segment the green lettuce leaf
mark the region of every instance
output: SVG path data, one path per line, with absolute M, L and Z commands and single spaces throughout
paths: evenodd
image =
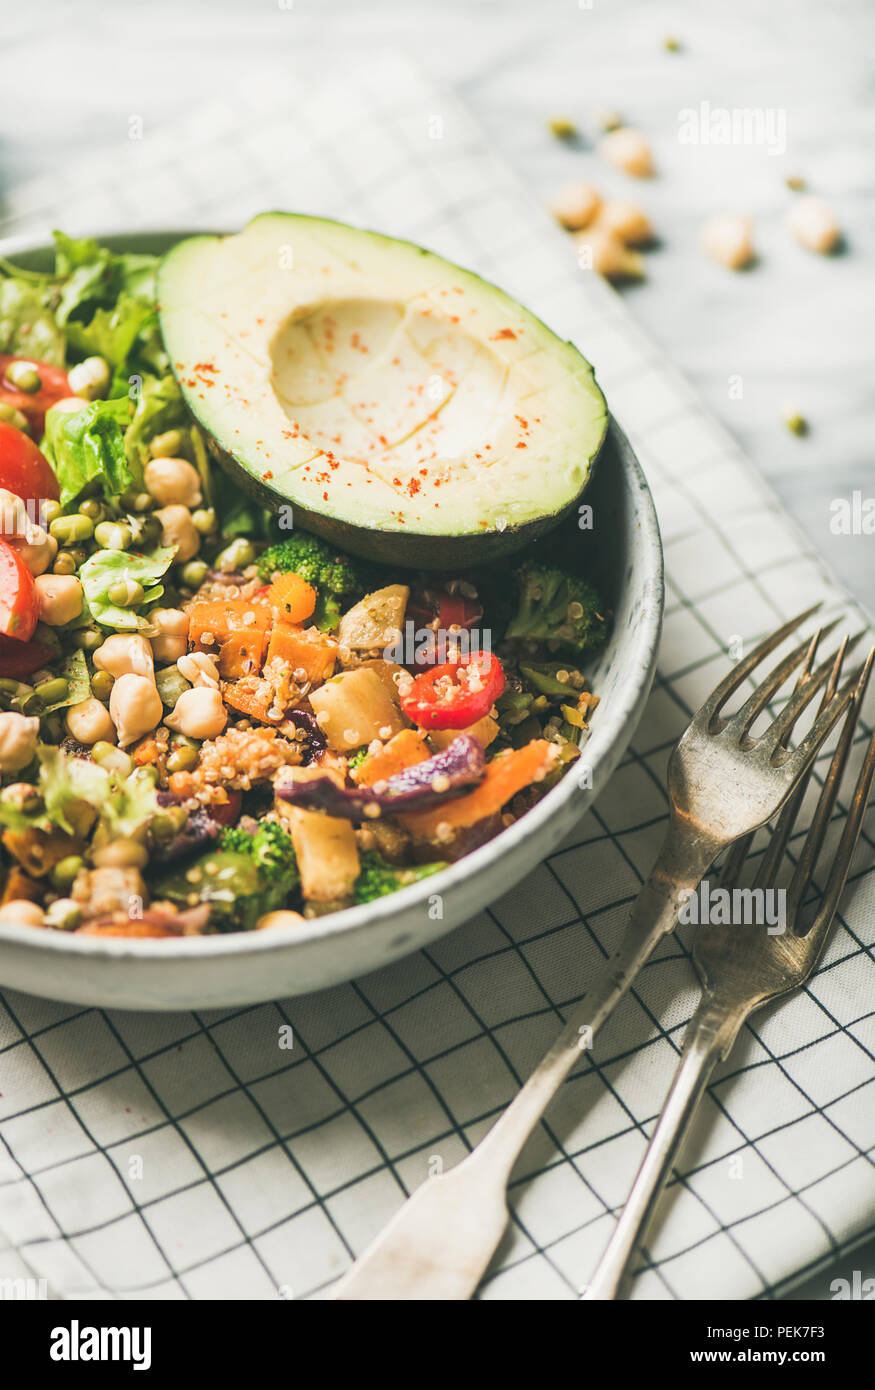
M 168 374 L 160 379 L 149 377 L 144 380 L 132 421 L 125 435 L 125 450 L 130 463 L 142 471 L 150 457 L 149 444 L 156 436 L 186 423 L 187 415 L 182 396 L 173 376 Z
M 123 433 L 129 421 L 129 402 L 125 399 L 105 401 L 97 401 L 72 414 L 50 409 L 46 417 L 46 430 L 43 449 L 52 464 L 60 485 L 61 501 L 64 506 L 78 497 L 89 483 L 99 479 L 105 496 L 117 496 L 139 481 L 141 474 L 132 472 L 126 458 Z
M 125 364 L 141 331 L 154 316 L 155 272 L 157 260 L 153 255 L 116 254 L 98 244 L 94 238 L 71 239 L 57 230 L 54 234 L 56 254 L 56 275 L 62 278 L 55 313 L 57 322 L 65 329 L 69 345 L 81 355 L 101 355 L 117 371 Z
M 111 308 L 98 308 L 87 324 L 75 320 L 66 322 L 67 339 L 71 347 L 84 356 L 100 355 L 116 370 L 127 361 L 141 328 L 153 312 L 150 304 L 136 298 L 127 291 L 122 291 Z
M 89 698 L 91 694 L 90 680 L 87 663 L 84 654 L 81 650 L 75 649 L 67 655 L 54 674 L 67 680 L 68 684 L 68 695 L 41 710 L 44 715 L 83 701 Z
M 148 553 L 100 550 L 88 558 L 78 572 L 87 605 L 94 620 L 103 625 L 121 631 L 136 631 L 148 626 L 147 619 L 142 616 L 143 610 L 159 599 L 165 591 L 159 581 L 171 564 L 176 551 L 175 546 L 157 548 Z M 107 591 L 111 585 L 127 577 L 141 584 L 146 592 L 144 601 L 139 610 L 118 607 L 110 602 Z
M 43 805 L 38 812 L 24 813 L 0 800 L 0 824 L 18 831 L 33 828 L 49 831 L 57 827 L 71 834 L 81 833 L 83 826 L 83 804 L 94 812 L 107 837 L 128 837 L 137 832 L 159 809 L 156 789 L 150 780 L 136 771 L 126 778 L 87 759 L 67 754 L 53 745 L 40 745 L 37 751 L 39 774 L 37 782 Z M 93 823 L 94 816 L 87 816 L 87 821 Z
M 65 361 L 65 338 L 52 312 L 45 304 L 45 288 L 26 279 L 8 278 L 0 281 L 0 351 L 6 354 L 21 355 L 62 367 Z

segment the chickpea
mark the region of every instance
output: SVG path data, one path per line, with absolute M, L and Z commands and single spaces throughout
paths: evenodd
M 31 926 L 40 927 L 45 924 L 45 915 L 42 908 L 38 904 L 28 900 L 14 899 L 7 902 L 0 907 L 0 922 L 8 922 Z
M 600 195 L 592 186 L 584 183 L 572 183 L 562 189 L 551 206 L 551 211 L 558 222 L 568 230 L 579 230 L 589 225 L 599 212 L 602 202 Z
M 16 712 L 0 712 L 0 769 L 4 774 L 18 772 L 28 765 L 34 757 L 39 729 L 39 720 L 38 716 L 28 717 Z
M 178 503 L 190 508 L 198 506 L 202 500 L 200 477 L 194 466 L 185 459 L 172 457 L 157 457 L 145 465 L 144 478 L 147 492 L 162 505 Z
M 636 129 L 622 126 L 607 133 L 599 144 L 599 152 L 606 161 L 631 177 L 649 178 L 654 172 L 650 146 L 643 134 Z
M 177 662 L 186 653 L 188 644 L 189 618 L 187 614 L 178 609 L 166 608 L 153 609 L 150 616 L 153 632 L 151 639 L 151 646 L 154 660 L 161 663 L 169 664 Z
M 284 909 L 279 909 L 268 912 L 258 919 L 255 925 L 256 930 L 269 929 L 280 927 L 295 927 L 306 924 L 306 919 L 296 911 Z
M 76 413 L 84 409 L 88 406 L 89 402 L 80 397 L 74 395 L 72 396 L 63 398 L 58 401 L 54 402 L 50 409 L 59 413 Z
M 145 846 L 130 838 L 120 838 L 109 843 L 94 852 L 93 861 L 96 867 L 136 868 L 143 869 L 148 861 L 148 852 Z
M 91 356 L 68 370 L 68 380 L 74 395 L 89 403 L 108 394 L 111 377 L 109 366 L 105 359 L 99 356 Z
M 162 546 L 177 546 L 175 563 L 182 564 L 193 558 L 200 548 L 201 538 L 191 519 L 191 513 L 188 507 L 180 504 L 172 504 L 159 509 L 153 514 L 161 521 L 162 531 Z
M 806 197 L 795 200 L 788 217 L 788 227 L 795 239 L 805 248 L 819 254 L 828 254 L 835 249 L 841 237 L 841 233 L 837 218 L 828 204 L 822 199 L 815 197 Z
M 108 637 L 93 654 L 94 665 L 100 671 L 106 672 L 115 678 L 131 673 L 149 678 L 153 678 L 154 666 L 151 646 L 144 636 L 137 634 L 115 634 Z
M 43 532 L 44 539 L 40 541 L 28 540 L 21 537 L 11 538 L 9 542 L 21 558 L 33 576 L 42 575 L 54 561 L 58 551 L 58 543 L 55 538 Z
M 93 745 L 99 742 L 115 742 L 115 726 L 105 705 L 93 695 L 70 707 L 66 714 L 65 724 L 68 734 L 79 742 L 88 745 Z
M 178 658 L 177 663 L 177 668 L 181 675 L 194 687 L 206 687 L 219 690 L 219 672 L 214 659 L 208 653 L 200 652 L 193 652 Z
M 644 272 L 643 260 L 639 253 L 626 247 L 619 238 L 595 225 L 578 234 L 576 238 L 579 264 L 584 268 L 592 269 L 609 280 L 623 280 L 642 279 Z
M 184 691 L 179 697 L 173 711 L 165 720 L 167 726 L 189 737 L 201 739 L 214 738 L 222 733 L 227 723 L 227 713 L 219 691 L 211 687 L 202 686 Z
M 150 451 L 153 458 L 166 457 L 177 457 L 183 441 L 180 429 L 172 429 L 153 438 L 150 445 Z
M 118 733 L 118 742 L 123 747 L 132 743 L 155 728 L 162 718 L 163 704 L 153 679 L 128 672 L 117 679 L 111 692 L 109 711 Z
M 649 243 L 653 237 L 652 227 L 645 213 L 633 202 L 622 200 L 608 200 L 603 205 L 598 215 L 597 224 L 598 228 L 616 237 L 626 245 L 640 246 Z
M 713 259 L 727 268 L 737 270 L 749 265 L 755 255 L 752 238 L 752 223 L 749 217 L 736 214 L 720 214 L 707 220 L 703 226 L 701 240 L 703 249 Z
M 42 528 L 35 527 L 28 516 L 27 509 L 22 499 L 8 489 L 0 488 L 0 526 L 2 526 L 2 535 L 7 538 L 11 537 L 33 539 L 28 533 L 38 530 L 40 537 L 43 533 Z
M 82 585 L 75 575 L 44 574 L 36 577 L 34 581 L 40 608 L 40 620 L 50 626 L 62 626 L 81 615 L 83 602 Z

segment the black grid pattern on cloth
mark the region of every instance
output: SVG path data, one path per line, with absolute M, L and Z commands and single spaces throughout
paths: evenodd
M 318 995 L 205 1014 L 139 1015 L 83 1009 L 7 993 L 0 1013 L 0 1274 L 46 1277 L 54 1294 L 103 1298 L 320 1297 L 437 1161 L 448 1167 L 475 1144 L 533 1066 L 601 959 L 613 948 L 665 827 L 664 769 L 671 744 L 724 668 L 731 635 L 750 641 L 811 599 L 851 608 L 743 456 L 636 327 L 614 292 L 570 262 L 559 235 L 487 150 L 458 100 L 391 56 L 339 86 L 314 85 L 305 101 L 263 87 L 197 113 L 184 128 L 157 133 L 8 195 L 6 232 L 130 225 L 236 225 L 269 206 L 336 215 L 421 241 L 500 282 L 593 358 L 615 413 L 634 442 L 654 491 L 666 546 L 667 602 L 659 671 L 644 719 L 611 783 L 565 844 L 523 884 L 461 929 L 400 964 Z M 871 814 L 821 971 L 795 1000 L 757 1016 L 712 1084 L 642 1262 L 635 1298 L 768 1297 L 798 1274 L 863 1239 L 875 1219 L 875 976 Z M 526 1148 L 511 1185 L 512 1224 L 481 1291 L 485 1298 L 572 1297 L 594 1267 L 656 1119 L 697 994 L 685 930 L 661 946 Z M 294 1048 L 278 1048 L 279 1029 L 292 1026 Z

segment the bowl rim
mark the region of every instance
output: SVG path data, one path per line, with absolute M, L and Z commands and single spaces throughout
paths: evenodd
M 433 893 L 449 892 L 490 865 L 512 856 L 527 836 L 542 829 L 560 808 L 580 794 L 576 778 L 565 776 L 522 818 L 490 840 L 436 874 L 368 904 L 356 905 L 288 927 L 173 938 L 90 937 L 34 928 L 24 924 L 0 921 L 0 944 L 83 958 L 175 963 L 194 959 L 214 961 L 257 953 L 270 955 L 334 938 L 338 944 L 346 937 L 425 902 Z M 656 559 L 648 584 L 650 619 L 635 626 L 629 635 L 631 665 L 639 674 L 612 703 L 610 725 L 593 728 L 586 746 L 598 755 L 609 752 L 616 741 L 616 726 L 622 726 L 643 705 L 655 671 L 664 607 L 664 566 L 661 536 L 653 497 L 642 468 L 627 437 L 609 411 L 607 438 L 614 444 L 644 503 L 639 519 L 647 553 Z M 140 240 L 176 239 L 198 234 L 228 235 L 212 226 L 165 227 L 153 226 L 133 230 L 129 227 L 90 232 L 101 244 L 124 243 L 130 245 Z M 0 257 L 50 252 L 52 244 L 41 237 L 18 234 L 0 240 Z M 593 760 L 594 772 L 599 768 L 599 756 Z

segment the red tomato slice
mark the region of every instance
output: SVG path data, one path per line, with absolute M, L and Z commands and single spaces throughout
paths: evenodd
M 39 669 L 50 665 L 55 654 L 53 650 L 39 642 L 18 640 L 0 634 L 0 678 L 11 679 L 22 681 Z
M 415 677 L 400 697 L 401 707 L 406 716 L 421 728 L 435 730 L 468 728 L 486 715 L 504 689 L 505 679 L 501 663 L 493 654 L 473 653 L 467 660 L 438 665 Z
M 0 488 L 5 489 L 24 500 L 60 500 L 60 489 L 52 468 L 33 440 L 12 425 L 0 422 Z M 31 520 L 38 522 L 38 516 L 34 515 Z
M 0 354 L 0 404 L 9 404 L 26 416 L 36 437 L 41 437 L 44 431 L 45 413 L 56 401 L 73 395 L 66 373 L 62 368 L 24 357 Z M 32 393 L 22 392 L 5 378 L 10 364 L 17 361 L 25 361 L 32 364 L 38 371 L 42 383 L 40 391 Z
M 36 627 L 39 615 L 39 601 L 33 577 L 18 553 L 5 541 L 0 540 L 0 634 L 16 641 L 29 642 Z

